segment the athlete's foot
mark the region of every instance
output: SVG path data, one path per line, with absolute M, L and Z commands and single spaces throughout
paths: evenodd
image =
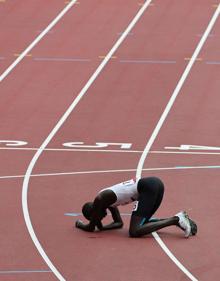
M 190 220 L 186 212 L 184 211 L 180 211 L 182 212 L 177 213 L 175 216 L 179 218 L 179 220 L 178 224 L 181 229 L 185 232 L 185 237 L 187 238 L 191 235 L 192 235 L 191 223 L 193 226 L 194 222 L 192 220 L 190 224 Z M 194 227 L 194 231 L 196 234 L 195 230 L 196 231 Z

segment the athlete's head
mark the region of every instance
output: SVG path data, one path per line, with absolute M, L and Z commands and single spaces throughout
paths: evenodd
M 93 208 L 93 204 L 92 202 L 88 202 L 84 204 L 82 208 L 82 212 L 84 216 L 87 220 L 90 220 L 91 218 L 91 216 Z

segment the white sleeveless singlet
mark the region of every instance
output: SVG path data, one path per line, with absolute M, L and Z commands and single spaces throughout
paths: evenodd
M 116 194 L 117 200 L 114 204 L 110 205 L 113 206 L 125 205 L 137 200 L 139 192 L 138 194 L 137 186 L 139 179 L 132 179 L 109 187 L 105 188 L 100 191 L 101 192 L 105 190 L 111 190 Z

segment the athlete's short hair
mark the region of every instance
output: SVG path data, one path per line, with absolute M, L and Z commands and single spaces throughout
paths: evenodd
M 84 204 L 82 208 L 82 212 L 84 216 L 87 220 L 90 220 L 91 218 L 91 216 L 93 208 L 93 202 L 88 202 Z

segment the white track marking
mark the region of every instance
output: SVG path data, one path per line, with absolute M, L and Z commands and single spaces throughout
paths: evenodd
M 72 172 L 59 172 L 47 173 L 31 174 L 30 178 L 31 177 L 36 177 L 63 176 L 75 175 L 90 174 L 109 173 L 135 172 L 137 170 L 133 168 L 134 169 L 120 169 L 114 170 L 116 169 L 110 170 L 99 170 Z M 220 165 L 213 165 L 209 166 L 184 166 L 168 167 L 164 167 L 146 168 L 141 171 L 156 171 L 179 170 L 198 169 L 220 169 Z M 11 176 L 0 176 L 0 179 L 6 179 L 23 178 L 26 176 L 24 175 L 13 175 Z
M 14 147 L 27 145 L 27 142 L 23 141 L 5 140 L 0 140 L 0 145 L 3 144 L 7 147 Z
M 212 150 L 210 151 L 215 150 L 220 150 L 220 147 L 207 146 L 195 145 L 182 144 L 182 145 L 179 146 L 181 147 L 165 147 L 165 149 L 178 150 L 201 150 L 201 151 L 205 150 L 209 151 Z
M 195 62 L 201 50 L 217 19 L 220 13 L 220 3 L 209 23 L 207 28 L 195 50 L 192 56 L 176 87 L 167 105 L 156 126 L 149 140 L 139 161 L 137 168 L 136 177 L 140 177 L 142 172 L 143 166 L 147 156 L 159 132 L 169 113 L 179 93 Z M 161 247 L 164 251 L 170 258 L 188 277 L 190 279 L 193 281 L 197 281 L 197 279 L 182 265 L 166 246 L 158 235 L 158 234 L 154 232 L 153 235 L 156 240 Z
M 3 79 L 7 77 L 8 75 L 21 61 L 39 42 L 57 23 L 66 13 L 77 1 L 78 0 L 72 0 L 58 15 L 36 38 L 18 57 L 3 73 L 0 77 L 0 82 L 4 80 Z
M 84 142 L 67 142 L 62 144 L 64 147 L 75 148 L 95 149 L 96 148 L 98 149 L 103 148 L 101 149 L 106 148 L 110 146 L 116 146 L 122 148 L 120 149 L 125 149 L 127 150 L 131 148 L 132 144 L 130 143 L 114 143 L 96 142 L 95 145 L 85 145 Z
M 151 2 L 151 0 L 147 0 L 144 4 L 140 9 L 134 18 L 112 48 L 91 77 L 90 78 L 81 91 L 58 122 L 56 125 L 42 144 L 32 159 L 29 165 L 25 175 L 23 183 L 22 196 L 22 205 L 25 222 L 28 229 L 30 235 L 37 249 L 44 260 L 57 278 L 61 281 L 65 280 L 50 260 L 40 243 L 34 231 L 29 214 L 28 201 L 27 197 L 28 193 L 29 182 L 32 171 L 38 159 L 46 147 L 61 127 L 85 94 L 101 72 L 105 66 L 111 58 L 114 53 L 118 48 L 143 14 Z
M 115 153 L 139 153 L 137 154 L 143 153 L 143 150 L 114 150 L 94 149 L 68 149 L 62 148 L 64 149 L 54 148 L 46 148 L 45 147 L 44 152 L 92 152 Z M 180 151 L 149 151 L 149 154 L 175 154 L 182 155 L 180 154 L 187 155 L 202 155 L 220 155 L 220 152 L 206 152 Z M 0 147 L 0 150 L 7 150 L 26 151 L 36 151 L 40 148 L 30 148 L 25 147 L 21 148 L 15 147 L 17 148 L 7 147 Z

